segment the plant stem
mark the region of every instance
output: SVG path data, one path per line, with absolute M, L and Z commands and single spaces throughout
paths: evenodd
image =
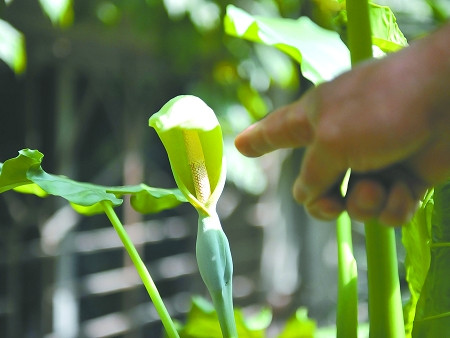
M 394 229 L 386 227 L 375 221 L 365 223 L 368 276 L 370 337 L 404 337 L 405 334 L 400 289 L 398 274 L 395 235 Z M 367 0 L 346 0 L 348 22 L 347 26 L 348 38 L 348 43 L 351 54 L 352 65 L 372 57 L 372 37 L 370 24 L 369 9 Z
M 346 211 L 337 218 L 337 234 L 338 256 L 338 294 L 337 317 L 337 338 L 356 338 L 358 325 L 358 300 L 357 277 L 357 268 L 356 261 L 353 255 L 351 227 L 351 221 Z
M 371 221 L 365 224 L 368 275 L 369 307 L 370 329 L 370 337 L 405 337 L 405 332 L 398 273 L 396 246 L 394 229 L 380 224 L 376 221 Z
M 228 240 L 222 229 L 219 218 L 214 209 L 210 211 L 210 215 L 199 214 L 197 239 L 196 244 L 196 253 L 199 270 L 203 280 L 211 296 L 219 321 L 222 332 L 223 338 L 236 338 L 238 337 L 233 308 L 232 287 L 233 264 Z
M 346 5 L 348 22 L 347 23 L 347 31 L 348 45 L 351 55 L 351 62 L 352 66 L 364 60 L 372 58 L 372 35 L 371 31 L 368 4 L 367 0 L 347 0 Z
M 102 201 L 102 206 L 108 218 L 116 231 L 131 259 L 153 303 L 165 329 L 169 337 L 170 338 L 180 338 L 172 320 L 152 279 L 145 265 L 141 259 L 136 249 L 116 214 L 111 204 L 106 201 Z

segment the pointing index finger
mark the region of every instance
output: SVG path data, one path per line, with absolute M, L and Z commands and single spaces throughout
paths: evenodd
M 305 146 L 312 140 L 312 128 L 307 116 L 303 98 L 287 106 L 281 108 L 268 115 L 262 120 L 252 125 L 237 136 L 235 142 L 237 149 L 243 154 L 250 157 L 257 157 L 277 149 L 284 148 L 292 148 Z

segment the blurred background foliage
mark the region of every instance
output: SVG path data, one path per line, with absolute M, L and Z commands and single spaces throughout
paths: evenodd
M 234 148 L 233 139 L 238 132 L 273 109 L 298 98 L 311 84 L 300 75 L 298 64 L 274 49 L 226 36 L 222 24 L 226 6 L 231 3 L 255 15 L 294 18 L 305 14 L 323 27 L 332 28 L 332 19 L 343 5 L 341 1 L 327 0 L 88 0 L 0 0 L 0 136 L 0 162 L 17 155 L 17 150 L 27 147 L 37 149 L 45 154 L 43 168 L 48 172 L 66 175 L 74 179 L 109 185 L 145 183 L 156 187 L 175 187 L 166 155 L 155 133 L 148 128 L 147 119 L 172 97 L 182 94 L 197 95 L 215 110 L 221 121 L 225 139 L 229 182 L 219 205 L 225 231 L 229 236 L 236 263 L 235 292 L 236 303 L 248 311 L 266 304 L 274 308 L 274 319 L 284 319 L 305 304 L 319 324 L 328 325 L 334 322 L 336 266 L 334 228 L 329 224 L 312 220 L 291 200 L 290 189 L 301 159 L 301 151 L 280 152 L 255 160 L 243 158 Z M 18 196 L 11 192 L 0 197 L 0 337 L 47 337 L 98 336 L 152 337 L 161 329 L 157 319 L 150 321 L 152 310 L 139 282 L 130 277 L 124 287 L 106 285 L 119 276 L 135 276 L 114 236 L 104 231 L 110 227 L 105 217 L 80 218 L 57 199 L 39 200 L 31 196 Z M 162 294 L 168 298 L 176 317 L 182 319 L 187 310 L 189 294 L 205 294 L 195 266 L 191 268 L 195 234 L 195 216 L 188 206 L 153 216 L 138 216 L 126 202 L 120 211 L 124 223 L 129 224 L 149 265 L 154 263 L 161 279 Z M 408 39 L 420 37 L 448 19 L 449 3 L 445 0 L 383 0 L 376 3 L 390 5 L 397 17 L 399 25 Z M 359 267 L 364 277 L 363 232 L 355 225 L 356 256 L 361 260 Z M 361 319 L 366 318 L 365 295 L 361 295 Z M 148 239 L 150 229 L 160 235 Z

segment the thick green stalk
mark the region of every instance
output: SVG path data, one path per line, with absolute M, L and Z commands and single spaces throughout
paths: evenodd
M 405 332 L 398 272 L 395 233 L 393 228 L 387 227 L 375 221 L 370 221 L 365 225 L 368 278 L 369 302 L 370 337 L 405 337 Z
M 152 279 L 146 267 L 120 221 L 109 202 L 103 201 L 102 206 L 108 218 L 116 231 L 131 259 L 151 299 L 167 333 L 169 338 L 180 338 L 172 320 Z
M 375 221 L 365 223 L 368 276 L 369 304 L 370 337 L 374 338 L 381 337 L 404 337 L 405 333 L 397 265 L 396 243 L 394 229 L 383 226 Z M 348 24 L 347 28 L 349 49 L 351 53 L 352 65 L 372 57 L 372 47 L 368 0 L 347 0 L 346 4 L 347 8 Z
M 351 221 L 347 213 L 343 212 L 337 220 L 337 234 L 338 256 L 338 293 L 337 316 L 336 324 L 337 326 L 337 338 L 356 338 L 358 326 L 358 299 L 357 276 L 357 268 L 356 261 L 353 255 L 351 227 Z
M 346 5 L 348 22 L 347 23 L 347 41 L 351 56 L 351 64 L 354 65 L 364 60 L 372 58 L 372 35 L 371 30 L 368 4 L 367 0 L 347 0 Z

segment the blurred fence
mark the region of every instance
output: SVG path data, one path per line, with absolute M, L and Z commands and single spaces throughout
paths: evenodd
M 114 337 L 122 335 L 128 337 L 162 337 L 159 318 L 134 268 L 131 264 L 112 226 L 102 226 L 87 230 L 80 230 L 77 224 L 87 220 L 74 213 L 68 205 L 58 210 L 41 228 L 41 236 L 29 239 L 25 238 L 23 228 L 11 224 L 7 232 L 8 236 L 1 239 L 0 277 L 0 337 Z M 159 290 L 172 317 L 182 319 L 189 309 L 191 295 L 196 294 L 206 295 L 206 290 L 200 279 L 195 258 L 196 216 L 194 210 L 184 216 L 173 216 L 126 225 L 126 230 L 143 258 Z M 240 238 L 232 244 L 240 254 L 235 257 L 236 271 L 244 274 L 237 278 L 237 296 L 245 303 L 255 301 L 255 289 L 251 281 L 259 272 L 261 244 L 261 231 L 254 227 L 239 226 L 239 229 L 228 229 Z M 94 222 L 104 223 L 100 216 L 94 216 Z

